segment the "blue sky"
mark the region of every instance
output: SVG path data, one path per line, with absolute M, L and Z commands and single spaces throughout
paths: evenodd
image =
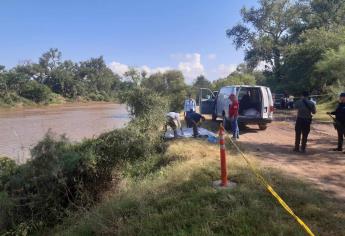
M 0 17 L 1 26 L 0 49 L 0 63 L 9 68 L 14 66 L 24 60 L 36 61 L 43 52 L 55 47 L 62 51 L 63 59 L 70 59 L 78 61 L 103 55 L 107 63 L 114 71 L 121 73 L 130 66 L 145 69 L 152 73 L 159 70 L 172 69 L 181 69 L 190 82 L 197 74 L 204 74 L 211 80 L 223 76 L 243 60 L 243 51 L 236 51 L 230 40 L 225 37 L 225 30 L 240 21 L 240 10 L 243 5 L 252 6 L 256 4 L 256 0 L 169 0 L 72 0 L 32 0 L 28 1 L 12 0 L 1 0 Z

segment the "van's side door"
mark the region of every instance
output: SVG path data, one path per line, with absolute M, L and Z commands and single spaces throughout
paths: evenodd
M 267 95 L 268 93 L 269 106 L 269 110 L 268 117 L 271 119 L 273 119 L 274 106 L 274 102 L 272 96 L 272 94 L 270 88 L 266 87 Z
M 203 114 L 213 114 L 215 110 L 215 104 L 216 98 L 212 91 L 210 89 L 204 88 L 200 88 L 199 97 L 200 113 Z
M 266 119 L 269 118 L 270 101 L 268 92 L 266 88 L 267 87 L 261 87 L 262 99 L 262 118 Z

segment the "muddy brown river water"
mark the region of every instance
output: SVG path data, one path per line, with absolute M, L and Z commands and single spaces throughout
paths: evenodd
M 90 138 L 98 135 L 104 132 L 117 128 L 123 127 L 129 120 L 126 105 L 97 103 L 95 104 L 70 104 L 53 107 L 12 109 L 0 109 L 0 156 L 4 155 L 14 159 L 18 163 L 24 163 L 30 156 L 30 150 L 42 139 L 49 129 L 54 133 L 59 135 L 64 134 L 72 141 L 80 141 L 85 138 Z

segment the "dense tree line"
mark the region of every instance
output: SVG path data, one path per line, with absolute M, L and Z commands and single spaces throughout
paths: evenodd
M 67 99 L 75 99 L 82 97 L 92 100 L 109 100 L 113 97 L 113 93 L 120 81 L 120 77 L 112 72 L 106 65 L 102 57 L 95 58 L 77 63 L 69 60 L 61 61 L 61 52 L 57 49 L 51 49 L 40 57 L 38 63 L 27 62 L 17 66 L 7 71 L 4 66 L 0 66 L 0 84 L 1 92 L 0 96 L 4 103 L 8 103 L 15 102 L 21 98 L 27 99 L 37 103 L 43 102 L 48 103 L 52 101 L 58 94 Z
M 308 90 L 321 93 L 343 88 L 338 86 L 344 84 L 344 68 L 343 63 L 345 59 L 343 49 L 345 42 L 345 2 L 341 0 L 259 0 L 259 7 L 243 7 L 241 11 L 242 22 L 227 30 L 227 35 L 238 49 L 241 48 L 245 50 L 245 60 L 248 66 L 252 70 L 262 62 L 266 62 L 265 79 L 260 82 L 270 86 L 277 90 L 285 90 L 291 92 L 298 92 L 302 90 Z

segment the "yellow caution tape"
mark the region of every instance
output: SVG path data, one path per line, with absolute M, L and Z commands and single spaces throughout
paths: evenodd
M 259 174 L 257 170 L 255 168 L 246 157 L 244 153 L 243 153 L 235 142 L 230 138 L 231 141 L 234 146 L 237 150 L 242 156 L 252 171 L 256 176 L 257 178 L 267 189 L 277 200 L 286 211 L 300 224 L 307 233 L 307 234 L 311 236 L 315 236 L 314 234 L 308 226 L 304 223 L 302 219 L 299 218 L 287 204 L 278 194 L 269 184 L 264 178 L 263 176 Z

